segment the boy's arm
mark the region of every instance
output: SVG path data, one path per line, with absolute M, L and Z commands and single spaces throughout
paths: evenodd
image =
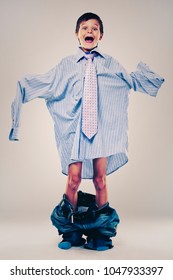
M 56 92 L 55 88 L 57 84 L 56 82 L 55 84 L 56 78 L 56 67 L 55 67 L 47 73 L 42 75 L 28 75 L 21 79 L 17 84 L 17 90 L 16 95 L 11 107 L 12 121 L 12 127 L 9 136 L 9 140 L 11 140 L 15 141 L 19 140 L 19 133 L 20 121 L 22 105 L 23 104 L 37 97 L 47 99 L 51 98 L 55 93 Z

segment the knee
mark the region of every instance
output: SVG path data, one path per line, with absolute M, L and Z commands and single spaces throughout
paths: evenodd
M 71 190 L 69 191 L 76 192 L 77 192 L 79 186 L 81 182 L 81 177 L 80 175 L 72 174 L 74 175 L 70 175 L 68 179 L 68 188 Z
M 98 175 L 100 176 L 96 176 L 93 178 L 93 182 L 97 192 L 98 190 L 99 192 L 105 190 L 106 188 L 106 175 Z

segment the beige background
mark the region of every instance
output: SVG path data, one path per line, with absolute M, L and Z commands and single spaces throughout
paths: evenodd
M 156 98 L 131 91 L 129 110 L 129 163 L 115 173 L 108 177 L 109 195 L 110 204 L 116 208 L 122 220 L 129 221 L 133 218 L 137 220 L 152 218 L 163 223 L 167 218 L 172 220 L 173 212 L 172 202 L 173 192 L 173 151 L 172 147 L 173 139 L 173 100 L 172 87 L 173 59 L 173 40 L 172 33 L 173 19 L 172 15 L 173 7 L 173 1 L 169 0 L 130 0 L 121 1 L 115 0 L 87 1 L 75 0 L 71 1 L 49 0 L 0 0 L 0 52 L 1 56 L 0 73 L 1 85 L 0 124 L 0 214 L 2 222 L 6 223 L 7 228 L 4 227 L 4 235 L 16 229 L 16 222 L 40 221 L 44 218 L 48 219 L 53 207 L 59 202 L 65 189 L 66 177 L 61 174 L 61 168 L 54 138 L 53 123 L 43 100 L 35 100 L 23 106 L 22 113 L 22 123 L 19 142 L 8 142 L 8 136 L 11 126 L 11 103 L 14 98 L 17 80 L 25 74 L 40 73 L 45 73 L 64 57 L 76 52 L 78 44 L 74 32 L 77 18 L 83 13 L 89 11 L 97 13 L 103 20 L 105 33 L 100 45 L 102 51 L 116 57 L 129 72 L 133 71 L 141 60 L 166 79 Z M 81 185 L 82 190 L 95 193 L 91 182 L 84 180 Z M 15 253 L 11 255 L 2 255 L 2 258 L 15 257 Z M 161 223 L 158 231 L 163 230 Z M 53 230 L 49 222 L 50 230 Z

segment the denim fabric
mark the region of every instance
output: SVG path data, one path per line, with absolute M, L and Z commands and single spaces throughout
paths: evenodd
M 70 239 L 71 242 L 75 242 L 76 238 L 80 239 L 83 234 L 87 236 L 91 240 L 92 238 L 96 238 L 105 239 L 116 236 L 117 230 L 117 226 L 120 221 L 117 213 L 114 209 L 110 207 L 108 203 L 98 210 L 95 205 L 95 196 L 93 195 L 87 194 L 80 191 L 78 194 L 78 206 L 84 206 L 84 210 L 88 204 L 88 209 L 83 212 L 75 211 L 77 212 L 73 213 L 70 207 L 70 203 L 68 201 L 65 197 L 63 199 L 54 209 L 51 215 L 51 220 L 53 225 L 58 229 L 59 235 L 63 235 L 64 239 Z M 66 209 L 66 212 L 62 211 Z

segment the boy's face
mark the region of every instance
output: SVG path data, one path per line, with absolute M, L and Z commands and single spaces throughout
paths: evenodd
M 76 34 L 77 37 L 79 41 L 84 52 L 90 51 L 91 50 L 97 46 L 98 42 L 98 41 L 102 39 L 103 34 L 100 33 L 100 27 L 99 22 L 95 19 L 91 19 L 86 21 L 81 22 L 79 29 L 79 30 Z

